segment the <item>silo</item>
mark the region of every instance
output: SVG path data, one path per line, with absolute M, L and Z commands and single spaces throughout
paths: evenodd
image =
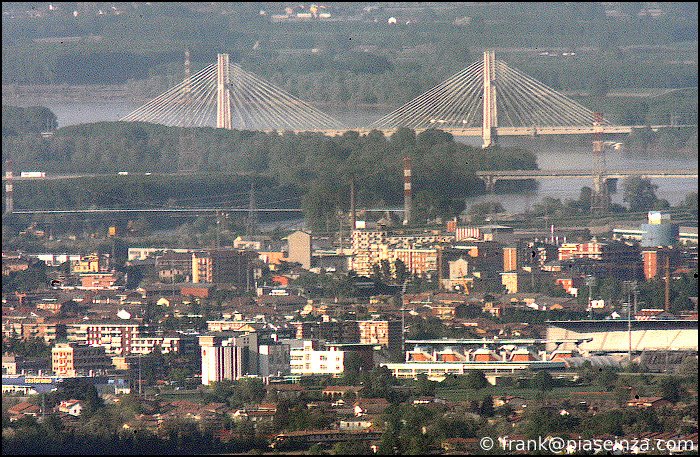
M 640 228 L 643 232 L 641 246 L 645 247 L 670 246 L 676 244 L 679 234 L 679 227 L 677 224 L 663 223 L 661 224 L 642 224 Z

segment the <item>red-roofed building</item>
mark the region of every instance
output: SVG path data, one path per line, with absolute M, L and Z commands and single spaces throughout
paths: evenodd
M 642 409 L 653 408 L 657 408 L 671 405 L 671 402 L 661 397 L 642 397 L 638 398 L 635 398 L 628 400 L 627 405 L 629 407 L 636 407 Z
M 12 422 L 16 421 L 26 416 L 37 417 L 41 411 L 39 407 L 31 403 L 25 401 L 18 404 L 8 409 L 8 413 L 11 421 Z

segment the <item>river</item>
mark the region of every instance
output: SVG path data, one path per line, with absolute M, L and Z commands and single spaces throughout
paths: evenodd
M 17 105 L 39 104 L 48 107 L 57 115 L 60 127 L 88 122 L 115 121 L 138 107 L 135 103 L 124 100 L 108 100 L 71 102 L 43 99 L 30 102 L 23 101 Z M 467 205 L 489 200 L 498 200 L 508 212 L 523 212 L 545 197 L 551 197 L 563 199 L 577 199 L 582 186 L 593 186 L 589 178 L 574 179 L 542 179 L 537 190 L 528 193 L 484 195 L 467 199 Z M 539 169 L 588 169 L 592 167 L 590 147 L 565 145 L 554 145 L 549 142 L 545 145 L 526 139 L 522 140 L 508 139 L 502 142 L 506 145 L 517 145 L 534 150 L 537 155 Z M 617 170 L 632 169 L 698 169 L 697 157 L 672 156 L 674 157 L 644 156 L 616 151 L 606 153 L 606 163 L 608 168 Z M 689 192 L 698 191 L 698 179 L 658 179 L 653 182 L 658 186 L 657 197 L 667 199 L 673 206 L 682 201 Z M 353 109 L 337 109 L 323 108 L 323 111 L 339 120 L 345 125 L 356 127 L 368 125 L 391 110 Z M 617 186 L 620 190 L 612 195 L 612 202 L 623 204 L 621 186 Z M 480 138 L 457 138 L 467 144 L 480 145 Z

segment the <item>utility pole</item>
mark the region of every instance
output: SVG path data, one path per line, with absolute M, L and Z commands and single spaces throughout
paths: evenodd
M 628 363 L 632 363 L 632 337 L 631 310 L 632 306 L 631 299 L 631 288 L 635 287 L 634 283 L 629 282 L 626 283 L 627 289 L 627 299 L 628 321 Z
M 405 302 L 404 298 L 408 280 L 409 279 L 405 279 L 402 287 L 401 300 L 402 322 L 402 356 L 405 360 L 406 357 L 405 352 L 405 336 L 406 332 L 405 321 Z
M 592 286 L 594 282 L 594 278 L 590 276 L 589 276 L 586 281 L 588 286 L 588 303 L 589 319 L 593 319 L 592 297 Z
M 5 214 L 13 214 L 13 181 L 12 160 L 8 159 L 6 162 L 6 176 L 7 180 L 5 185 L 6 195 L 6 201 Z
M 216 228 L 216 233 L 215 248 L 218 250 L 220 247 L 220 213 L 217 209 L 216 213 L 216 224 L 215 222 Z
M 184 63 L 185 79 L 184 78 L 185 85 L 183 89 L 184 93 L 184 103 L 186 107 L 182 115 L 180 122 L 181 132 L 180 130 L 179 144 L 178 167 L 178 171 L 196 171 L 197 165 L 198 164 L 194 129 L 189 128 L 192 124 L 193 119 L 187 117 L 192 115 L 190 110 L 193 104 L 192 95 L 191 69 L 190 60 L 190 54 L 189 50 L 185 50 L 185 59 Z
M 139 352 L 138 363 L 139 361 L 138 372 L 138 395 L 140 399 L 142 395 L 142 387 L 141 368 L 141 352 Z
M 670 274 L 670 255 L 667 254 L 665 257 L 665 273 L 664 308 L 667 313 L 670 309 L 670 283 L 671 279 Z
M 412 197 L 412 189 L 411 185 L 412 171 L 411 161 L 410 157 L 406 156 L 403 159 L 404 185 L 404 216 L 403 225 L 410 225 L 411 221 Z
M 351 234 L 354 229 L 355 231 L 356 223 L 356 208 L 355 185 L 355 181 L 353 176 L 350 183 L 350 197 L 351 219 Z
M 115 256 L 116 246 L 116 242 L 115 237 L 112 237 L 112 249 L 110 262 L 111 266 L 110 270 L 114 272 L 116 269 L 116 261 Z

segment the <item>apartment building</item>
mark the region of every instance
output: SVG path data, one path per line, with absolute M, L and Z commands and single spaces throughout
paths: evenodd
M 326 374 L 339 375 L 344 372 L 344 359 L 345 351 L 338 350 L 338 347 L 331 347 L 327 350 L 320 350 L 318 342 L 311 340 L 304 340 L 302 349 L 291 349 L 290 354 L 291 374 L 312 375 Z
M 248 375 L 258 375 L 258 341 L 256 333 L 241 335 L 199 335 L 199 343 L 202 359 L 202 384 L 206 385 L 224 380 L 237 380 Z
M 56 376 L 75 377 L 81 374 L 94 374 L 103 372 L 111 367 L 111 363 L 103 347 L 95 347 L 70 343 L 57 343 L 52 349 L 52 370 Z
M 192 257 L 192 283 L 228 283 L 243 288 L 254 287 L 254 280 L 253 263 L 257 260 L 258 256 L 256 252 L 252 251 L 226 250 L 213 250 L 200 253 L 195 253 Z
M 373 320 L 357 321 L 360 337 L 360 344 L 378 344 L 390 350 L 399 350 L 401 347 L 401 321 Z
M 139 337 L 140 333 L 140 325 L 112 322 L 87 322 L 83 323 L 67 324 L 66 328 L 67 338 L 69 342 L 85 344 L 92 346 L 102 346 L 108 355 L 127 355 L 131 353 L 132 341 Z
M 85 256 L 80 256 L 80 259 L 71 260 L 70 267 L 70 271 L 72 274 L 95 273 L 104 272 L 108 271 L 110 267 L 109 256 L 107 255 L 100 255 L 96 253 L 93 253 Z
M 163 354 L 176 352 L 175 353 L 187 352 L 196 348 L 196 341 L 194 338 L 172 337 L 142 337 L 136 337 L 131 340 L 130 354 L 141 354 L 146 355 L 151 353 L 158 348 Z
M 358 276 L 368 276 L 372 274 L 372 266 L 384 259 L 388 259 L 387 246 L 386 242 L 387 232 L 382 230 L 354 230 L 352 233 L 352 255 L 350 269 L 354 270 Z
M 438 271 L 438 265 L 440 254 L 438 248 L 403 248 L 393 249 L 389 248 L 389 261 L 393 264 L 397 259 L 405 264 L 408 271 L 415 275 L 424 276 Z
M 194 254 L 187 252 L 175 252 L 169 251 L 155 257 L 155 267 L 158 274 L 158 277 L 161 282 L 191 282 L 193 273 L 193 260 Z

